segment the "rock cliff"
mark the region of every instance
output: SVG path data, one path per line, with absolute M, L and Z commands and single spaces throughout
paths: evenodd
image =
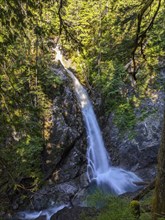
M 60 94 L 54 98 L 52 120 L 53 125 L 51 131 L 50 138 L 45 148 L 43 155 L 43 160 L 46 184 L 42 188 L 42 189 L 33 195 L 32 202 L 32 208 L 36 210 L 44 209 L 57 204 L 66 204 L 71 206 L 80 204 L 82 199 L 87 192 L 88 182 L 86 174 L 86 167 L 87 163 L 86 158 L 87 143 L 86 142 L 86 134 L 80 108 L 76 98 L 71 80 L 64 69 L 59 65 L 54 67 L 55 74 L 59 75 L 63 82 Z M 164 103 L 165 96 L 163 91 L 158 91 L 156 95 L 157 99 L 146 99 L 140 108 L 134 112 L 138 116 L 145 107 L 148 116 L 136 124 L 134 130 L 135 135 L 131 140 L 129 137 L 129 132 L 126 132 L 122 137 L 120 134 L 120 130 L 113 124 L 113 114 L 112 114 L 105 118 L 102 114 L 100 116 L 102 124 L 102 128 L 105 144 L 110 154 L 113 166 L 119 166 L 125 169 L 135 172 L 146 181 L 153 179 L 156 174 L 157 153 L 160 142 Z M 96 99 L 97 103 L 96 110 L 98 110 L 101 105 L 101 101 Z M 164 77 L 164 71 L 162 71 L 162 77 Z
M 72 203 L 76 202 L 76 198 L 82 195 L 82 190 L 85 189 L 88 184 L 86 173 L 86 150 L 87 146 L 86 141 L 86 135 L 82 118 L 81 111 L 77 102 L 76 96 L 74 92 L 73 87 L 72 81 L 63 67 L 59 64 L 58 66 L 54 66 L 53 70 L 56 75 L 60 76 L 62 83 L 61 87 L 60 94 L 55 97 L 53 102 L 52 117 L 52 128 L 50 132 L 50 138 L 44 150 L 43 155 L 43 164 L 45 175 L 45 179 L 46 183 L 44 187 L 34 195 L 32 201 L 32 205 L 34 209 L 39 210 L 44 209 L 54 204 L 59 203 L 65 204 Z
M 162 126 L 163 118 L 164 106 L 165 94 L 163 90 L 157 90 L 150 98 L 146 98 L 142 103 L 141 107 L 135 110 L 135 114 L 137 118 L 142 114 L 145 108 L 145 115 L 144 119 L 140 121 L 134 126 L 133 130 L 125 132 L 125 134 L 121 136 L 120 131 L 114 124 L 114 115 L 112 114 L 109 115 L 103 127 L 103 133 L 105 142 L 110 152 L 112 160 L 112 164 L 115 166 L 119 166 L 125 169 L 135 172 L 143 178 L 144 180 L 149 181 L 154 178 L 156 174 L 157 154 L 160 143 Z M 159 79 L 162 85 L 165 81 L 165 71 L 164 69 L 160 72 Z M 134 133 L 134 137 L 130 138 L 130 134 Z

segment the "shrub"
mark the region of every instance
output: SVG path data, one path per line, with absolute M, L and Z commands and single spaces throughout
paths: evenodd
M 133 220 L 134 218 L 134 216 L 129 205 L 129 201 L 127 199 L 119 198 L 121 197 L 116 197 L 111 195 L 107 195 L 103 194 L 99 191 L 88 197 L 88 204 L 94 206 L 98 208 L 100 208 L 100 213 L 97 218 L 97 220 L 125 220 L 123 219 L 129 220 Z

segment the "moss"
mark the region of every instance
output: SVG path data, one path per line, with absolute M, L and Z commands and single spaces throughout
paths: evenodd
M 130 205 L 131 211 L 134 216 L 138 218 L 140 215 L 140 202 L 137 200 L 132 200 L 130 203 Z

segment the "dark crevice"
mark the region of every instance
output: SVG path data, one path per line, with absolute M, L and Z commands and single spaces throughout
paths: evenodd
M 76 139 L 75 137 L 75 140 L 66 148 L 65 149 L 61 156 L 61 158 L 56 164 L 54 168 L 45 176 L 44 181 L 50 179 L 52 175 L 56 169 L 60 168 L 63 162 L 70 153 L 71 151 L 75 146 L 76 142 L 82 138 L 84 134 L 84 130 Z

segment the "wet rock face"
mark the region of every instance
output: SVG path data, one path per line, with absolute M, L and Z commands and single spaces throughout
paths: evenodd
M 121 137 L 119 129 L 114 125 L 113 120 L 113 115 L 111 114 L 108 119 L 106 125 L 103 130 L 104 137 L 106 145 L 109 149 L 112 160 L 112 164 L 115 166 L 119 166 L 125 169 L 130 170 L 137 173 L 141 177 L 145 180 L 153 179 L 156 174 L 157 154 L 161 139 L 161 134 L 163 118 L 165 93 L 161 91 L 155 93 L 156 97 L 155 99 L 146 99 L 143 103 L 141 108 L 136 111 L 136 115 L 138 116 L 142 114 L 143 109 L 146 109 L 147 117 L 145 117 L 143 121 L 138 122 L 133 131 L 127 132 Z M 135 135 L 130 140 L 129 134 L 134 131 Z M 160 75 L 165 76 L 165 71 L 162 71 Z
M 61 94 L 57 95 L 54 100 L 53 107 L 52 123 L 53 123 L 49 141 L 44 152 L 44 156 L 43 156 L 46 179 L 50 179 L 55 183 L 67 181 L 74 178 L 77 174 L 79 172 L 78 165 L 82 165 L 82 160 L 84 163 L 86 151 L 86 146 L 84 125 L 82 119 L 81 111 L 75 95 L 71 80 L 65 71 L 65 70 L 60 67 L 59 69 L 54 69 L 55 73 L 60 76 L 63 82 L 61 89 Z M 62 174 L 60 170 L 62 170 Z M 68 158 L 69 156 L 70 160 Z
M 53 185 L 48 185 L 44 187 L 33 196 L 32 201 L 33 206 L 34 210 L 43 210 L 49 207 L 55 206 L 56 204 L 61 205 L 59 204 L 64 205 L 62 204 L 70 205 L 71 199 L 76 193 L 78 190 L 78 183 L 77 185 L 74 181 L 70 181 L 70 182 L 58 184 L 57 185 L 51 184 Z
M 72 207 L 73 206 L 82 205 L 85 198 L 87 194 L 87 190 L 88 183 L 87 178 L 85 174 L 83 174 L 74 179 L 67 182 L 56 184 L 47 185 L 43 187 L 43 188 L 33 195 L 29 209 L 34 210 L 39 210 L 37 211 L 43 210 L 56 206 L 65 205 L 63 206 L 68 206 Z M 86 185 L 84 184 L 82 183 L 86 183 Z
M 45 209 L 55 204 L 71 204 L 72 200 L 79 201 L 79 197 L 82 197 L 81 193 L 83 188 L 86 188 L 88 184 L 86 173 L 86 147 L 87 149 L 86 136 L 81 111 L 79 107 L 72 83 L 72 81 L 63 68 L 60 65 L 59 68 L 55 67 L 54 72 L 62 79 L 61 91 L 59 95 L 55 95 L 52 112 L 52 128 L 49 140 L 44 151 L 43 156 L 43 164 L 45 175 L 46 185 L 40 190 L 34 194 L 32 201 L 32 205 L 29 209 L 41 210 Z

